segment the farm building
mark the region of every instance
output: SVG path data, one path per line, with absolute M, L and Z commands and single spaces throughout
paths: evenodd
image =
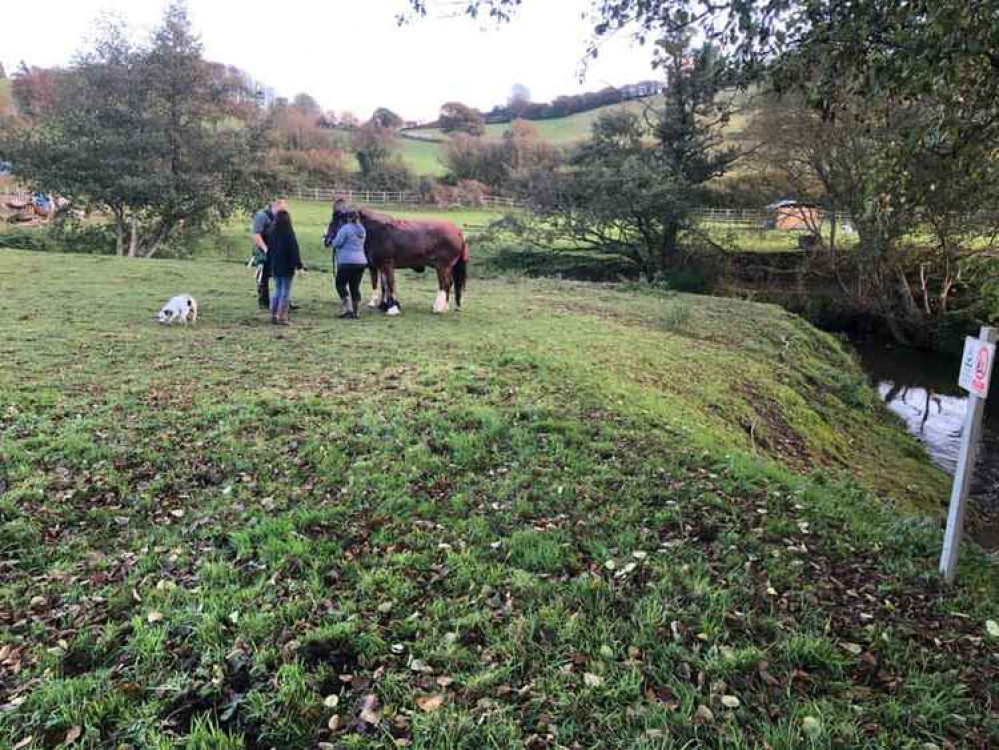
M 788 199 L 776 202 L 765 207 L 770 215 L 767 221 L 767 228 L 782 231 L 816 231 L 823 219 L 821 210 L 817 204 Z

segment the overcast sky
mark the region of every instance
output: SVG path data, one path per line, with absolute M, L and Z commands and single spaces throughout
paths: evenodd
M 430 0 L 431 15 L 400 28 L 395 17 L 408 6 L 403 0 L 188 0 L 188 7 L 209 59 L 236 65 L 289 98 L 302 90 L 315 96 L 325 109 L 349 110 L 366 119 L 377 106 L 388 106 L 407 119 L 431 119 L 445 100 L 460 100 L 484 110 L 506 100 L 514 83 L 527 85 L 535 101 L 547 101 L 557 96 L 653 78 L 649 52 L 622 35 L 605 44 L 597 61 L 591 63 L 582 84 L 578 75 L 592 24 L 581 16 L 590 8 L 590 0 L 528 0 L 512 25 L 497 27 L 489 22 L 454 16 L 454 9 L 464 4 L 455 0 Z M 144 39 L 162 14 L 167 0 L 50 0 L 5 14 L 6 25 L 0 41 L 0 60 L 10 72 L 23 60 L 32 65 L 47 66 L 67 64 L 91 32 L 95 18 L 107 11 L 126 19 L 137 39 Z

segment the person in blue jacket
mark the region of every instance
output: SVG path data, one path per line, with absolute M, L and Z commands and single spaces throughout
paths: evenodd
M 347 212 L 346 222 L 337 233 L 331 244 L 333 249 L 336 267 L 335 286 L 343 306 L 343 311 L 339 317 L 343 319 L 358 319 L 361 281 L 367 268 L 367 259 L 364 249 L 366 234 L 357 210 L 352 209 Z

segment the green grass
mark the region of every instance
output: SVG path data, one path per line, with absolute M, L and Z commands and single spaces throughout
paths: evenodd
M 996 566 L 968 546 L 959 588 L 945 592 L 936 582 L 939 524 L 908 515 L 906 507 L 936 508 L 947 482 L 880 406 L 842 345 L 776 308 L 734 301 L 544 281 L 473 278 L 463 313 L 433 318 L 429 278 L 402 279 L 403 318 L 367 314 L 355 324 L 335 321 L 328 276 L 311 274 L 296 282 L 294 327 L 274 330 L 255 309 L 250 273 L 233 263 L 125 260 L 4 250 L 0 302 L 0 542 L 0 746 L 53 747 L 78 734 L 80 746 L 162 748 L 418 747 L 782 748 L 988 746 L 999 741 L 993 708 L 998 653 L 984 622 L 999 618 Z M 149 320 L 162 300 L 183 290 L 199 297 L 203 319 L 193 328 L 161 328 Z
M 421 176 L 428 175 L 438 177 L 446 174 L 447 170 L 442 161 L 443 151 L 441 144 L 402 138 L 397 140 L 401 148 L 402 159 L 413 172 Z

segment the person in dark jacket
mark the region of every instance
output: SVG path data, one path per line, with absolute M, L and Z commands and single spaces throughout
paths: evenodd
M 335 258 L 336 268 L 335 287 L 343 305 L 343 311 L 339 317 L 346 319 L 354 319 L 358 317 L 361 281 L 367 268 L 367 260 L 364 249 L 366 231 L 359 221 L 359 213 L 352 209 L 347 212 L 346 221 L 337 233 L 332 242 Z
M 271 204 L 257 212 L 253 218 L 252 230 L 253 240 L 253 252 L 251 263 L 257 270 L 256 277 L 258 292 L 258 304 L 263 309 L 268 309 L 270 305 L 270 270 L 267 263 L 268 239 L 270 233 L 273 228 L 276 215 L 279 211 L 287 209 L 285 199 L 277 198 Z
M 268 264 L 271 275 L 275 282 L 275 290 L 271 300 L 272 323 L 279 325 L 288 325 L 290 321 L 288 317 L 292 283 L 296 272 L 305 270 L 301 258 L 299 245 L 293 228 L 290 214 L 285 209 L 276 213 L 274 224 L 269 236 L 268 247 Z

